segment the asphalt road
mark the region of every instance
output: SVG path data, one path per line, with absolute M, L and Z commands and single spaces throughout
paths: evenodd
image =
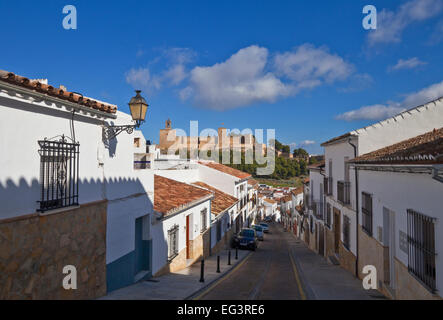
M 292 256 L 290 256 L 290 251 L 288 238 L 290 235 L 282 231 L 281 227 L 270 224 L 270 233 L 265 234 L 265 240 L 260 242 L 258 249 L 243 261 L 238 267 L 201 295 L 198 299 L 205 300 L 300 300 L 306 297 Z

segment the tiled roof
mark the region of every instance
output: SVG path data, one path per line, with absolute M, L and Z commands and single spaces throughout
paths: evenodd
M 349 161 L 353 163 L 368 164 L 432 164 L 443 164 L 443 127 L 418 136 L 372 152 L 360 156 Z
M 238 199 L 217 189 L 202 182 L 198 181 L 191 184 L 210 190 L 214 195 L 214 197 L 211 203 L 211 211 L 213 214 L 217 215 L 223 212 L 231 207 L 239 201 Z
M 236 177 L 241 179 L 245 179 L 250 177 L 252 176 L 248 173 L 229 167 L 219 163 L 213 162 L 202 162 L 200 161 L 199 163 L 206 166 L 211 168 L 222 172 Z
M 314 164 L 309 165 L 307 168 L 310 169 L 324 168 L 325 166 L 325 161 L 323 160 L 319 162 Z
M 254 186 L 258 185 L 258 181 L 257 181 L 254 179 L 249 179 L 248 182 L 248 184 Z
M 352 135 L 351 132 L 347 132 L 349 133 L 346 133 L 342 135 L 335 137 L 327 141 L 322 143 L 321 146 L 325 146 L 329 144 L 343 139 L 351 136 Z
M 180 210 L 187 205 L 191 205 L 205 198 L 212 196 L 212 192 L 184 183 L 180 182 L 160 176 L 154 174 L 154 210 L 165 215 L 171 214 Z
M 308 177 L 304 179 L 303 182 L 305 184 L 309 183 L 310 182 L 310 178 Z
M 267 198 L 266 198 L 263 200 L 271 204 L 275 204 L 277 202 L 275 200 Z
M 65 100 L 94 109 L 102 111 L 108 113 L 113 114 L 117 112 L 117 107 L 114 105 L 105 104 L 101 102 L 91 99 L 84 97 L 80 94 L 68 91 L 42 83 L 37 80 L 31 80 L 25 77 L 17 75 L 11 72 L 0 70 L 0 81 L 6 82 L 12 84 L 31 90 L 61 99 Z
M 292 201 L 292 196 L 290 195 L 285 195 L 282 199 L 283 202 L 288 202 Z
M 291 191 L 295 196 L 304 192 L 304 188 L 303 187 L 299 187 L 295 189 L 294 189 Z

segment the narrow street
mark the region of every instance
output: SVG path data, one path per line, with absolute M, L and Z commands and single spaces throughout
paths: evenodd
M 300 241 L 288 232 L 284 232 L 282 226 L 275 224 L 271 224 L 269 233 L 265 235 L 265 240 L 259 244 L 259 248 L 243 261 L 236 269 L 196 297 L 196 299 L 203 300 L 291 300 L 318 299 L 368 299 L 381 298 L 377 293 L 365 291 L 362 287 L 361 282 L 349 273 L 338 266 L 331 265 L 323 258 L 311 251 Z

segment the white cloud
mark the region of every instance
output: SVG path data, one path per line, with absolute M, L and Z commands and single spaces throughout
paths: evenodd
M 161 85 L 161 80 L 156 76 L 152 76 L 150 71 L 148 67 L 145 68 L 131 69 L 126 73 L 126 82 L 133 86 L 134 88 L 141 89 L 149 93 L 151 93 L 156 90 L 160 89 Z
M 188 75 L 185 65 L 193 60 L 196 54 L 191 49 L 185 48 L 171 48 L 162 51 L 161 55 L 149 63 L 148 67 L 133 68 L 126 73 L 126 82 L 130 84 L 135 88 L 143 89 L 149 93 L 160 90 L 165 85 L 179 85 Z M 153 66 L 160 61 L 165 61 L 166 68 L 155 73 L 151 71 Z M 140 49 L 136 54 L 139 55 Z
M 285 77 L 293 81 L 298 88 L 311 88 L 320 85 L 324 82 L 331 83 L 337 80 L 342 80 L 348 77 L 353 71 L 353 66 L 343 60 L 340 56 L 329 53 L 328 49 L 324 47 L 316 48 L 310 44 L 303 44 L 292 51 L 279 54 L 274 57 L 274 66 L 276 70 L 276 74 L 280 76 Z
M 421 66 L 426 65 L 427 63 L 422 61 L 416 57 L 412 57 L 414 58 L 406 59 L 407 60 L 399 59 L 398 61 L 395 65 L 388 68 L 388 70 L 393 71 L 395 71 L 403 69 L 412 69 Z
M 315 144 L 316 142 L 312 140 L 305 140 L 301 142 L 300 145 L 302 145 L 306 146 Z
M 380 104 L 365 106 L 355 110 L 352 110 L 336 116 L 336 119 L 348 121 L 363 120 L 380 120 L 388 118 L 397 114 L 407 109 L 418 106 L 443 96 L 443 80 L 442 82 L 434 84 L 419 91 L 406 95 L 402 102 L 392 102 L 385 104 Z
M 227 60 L 209 67 L 202 67 L 198 66 L 193 69 L 190 74 L 190 81 L 189 86 L 185 88 L 180 92 L 180 96 L 184 98 L 193 96 L 194 102 L 201 107 L 217 110 L 224 110 L 246 105 L 257 102 L 274 102 L 280 97 L 289 95 L 292 91 L 291 87 L 282 83 L 273 73 L 264 71 L 268 58 L 268 49 L 254 45 L 241 49 Z
M 184 99 L 192 98 L 196 105 L 205 108 L 217 110 L 224 110 L 249 105 L 253 103 L 273 102 L 280 98 L 296 95 L 300 90 L 313 88 L 325 83 L 330 83 L 347 78 L 353 71 L 353 66 L 346 62 L 341 57 L 329 53 L 327 48 L 316 48 L 309 44 L 305 44 L 291 51 L 276 54 L 273 59 L 269 59 L 269 53 L 268 49 L 254 45 L 242 49 L 223 62 L 207 67 L 196 66 L 191 72 L 189 85 L 180 91 L 180 97 Z
M 400 6 L 395 12 L 384 9 L 377 14 L 377 29 L 369 31 L 368 39 L 370 46 L 379 43 L 389 43 L 400 42 L 403 31 L 412 23 L 425 20 L 435 16 L 440 12 L 443 6 L 442 0 L 412 0 Z

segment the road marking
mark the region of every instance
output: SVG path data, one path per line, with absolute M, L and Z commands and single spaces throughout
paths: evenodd
M 306 300 L 306 296 L 302 287 L 302 286 L 297 268 L 293 259 L 292 255 L 288 248 L 288 253 L 290 258 L 294 273 L 301 297 L 302 300 Z
M 250 252 L 241 262 L 229 271 L 228 272 L 226 275 L 217 280 L 211 285 L 201 293 L 201 294 L 191 300 L 198 300 L 208 293 L 218 285 L 228 278 L 238 269 L 247 261 L 252 254 L 252 252 Z

